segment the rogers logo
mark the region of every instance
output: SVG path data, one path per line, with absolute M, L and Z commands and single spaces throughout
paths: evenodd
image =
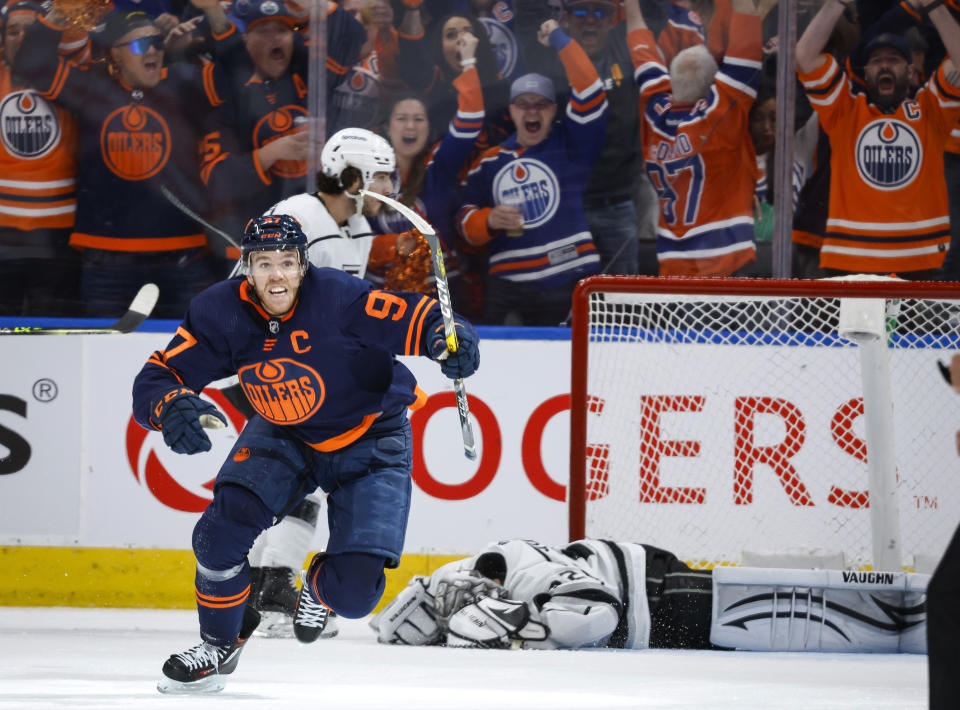
M 211 492 L 209 496 L 198 495 L 190 490 L 168 471 L 154 450 L 150 450 L 145 457 L 142 455 L 144 444 L 150 434 L 156 435 L 150 440 L 165 448 L 161 433 L 144 430 L 131 416 L 128 423 L 126 434 L 126 446 L 128 462 L 133 475 L 140 484 L 145 486 L 160 503 L 172 509 L 184 512 L 197 513 L 203 512 L 212 499 L 212 492 L 215 476 L 200 486 Z M 219 389 L 206 389 L 201 393 L 212 400 L 227 417 L 234 430 L 239 433 L 247 421 L 229 402 Z M 185 461 L 198 457 L 174 455 Z M 209 461 L 205 461 L 204 465 L 209 467 Z

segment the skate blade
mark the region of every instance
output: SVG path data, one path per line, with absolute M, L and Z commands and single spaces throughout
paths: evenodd
M 182 682 L 176 681 L 165 676 L 158 681 L 157 689 L 160 693 L 167 694 L 178 694 L 182 695 L 191 694 L 207 694 L 219 692 L 224 689 L 226 682 L 225 677 L 219 674 L 214 674 L 203 679 L 192 682 Z
M 261 611 L 261 622 L 253 633 L 254 636 L 266 638 L 293 638 L 294 636 L 292 617 L 282 612 L 266 611 Z

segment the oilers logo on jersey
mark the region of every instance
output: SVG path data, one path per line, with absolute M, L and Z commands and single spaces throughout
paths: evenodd
M 295 424 L 305 421 L 319 409 L 325 397 L 324 383 L 317 371 L 310 367 L 288 358 L 279 358 L 246 366 L 237 371 L 241 386 L 252 407 L 268 421 L 281 425 Z
M 54 107 L 42 97 L 31 91 L 22 90 L 9 93 L 0 105 L 0 138 L 4 147 L 10 154 L 23 159 L 34 159 L 46 155 L 58 145 L 61 135 L 61 127 Z
M 305 129 L 308 123 L 308 114 L 306 109 L 301 106 L 291 104 L 283 106 L 261 118 L 254 128 L 253 142 L 255 151 L 279 137 Z M 288 178 L 301 177 L 306 174 L 306 162 L 294 160 L 277 160 L 271 168 L 271 173 L 279 177 Z
M 891 119 L 883 119 L 868 123 L 861 132 L 856 143 L 856 165 L 861 178 L 872 187 L 881 190 L 895 190 L 910 184 L 917 176 L 923 161 L 923 151 L 921 141 L 915 130 L 906 123 Z
M 494 52 L 499 72 L 504 78 L 512 78 L 516 69 L 519 56 L 519 49 L 515 35 L 500 21 L 489 18 L 480 18 L 480 22 L 484 25 Z
M 493 179 L 492 188 L 495 203 L 499 205 L 515 205 L 521 208 L 525 229 L 537 228 L 549 221 L 558 210 L 560 192 L 558 179 L 552 169 L 546 163 L 530 158 L 521 157 L 508 163 L 500 169 Z
M 104 119 L 101 134 L 101 148 L 104 164 L 116 175 L 125 180 L 135 181 L 149 178 L 161 171 L 170 159 L 171 141 L 170 129 L 164 117 L 151 108 L 137 104 L 131 104 L 117 109 Z

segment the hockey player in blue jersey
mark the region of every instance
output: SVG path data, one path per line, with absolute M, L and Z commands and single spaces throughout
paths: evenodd
M 224 676 L 234 671 L 242 648 L 259 621 L 259 614 L 246 603 L 250 587 L 248 551 L 259 533 L 280 519 L 318 486 L 328 494 L 328 549 L 312 559 L 298 603 L 294 627 L 299 640 L 310 642 L 320 635 L 330 609 L 347 618 L 366 616 L 380 599 L 385 585 L 384 569 L 399 565 L 411 496 L 411 433 L 406 411 L 426 397 L 411 373 L 394 355 L 423 355 L 439 361 L 444 374 L 452 378 L 469 377 L 479 366 L 478 336 L 470 324 L 457 316 L 458 351 L 448 355 L 438 302 L 420 294 L 374 290 L 370 284 L 338 271 L 309 265 L 305 253 L 307 240 L 297 220 L 282 214 L 251 219 L 241 239 L 246 275 L 221 282 L 196 296 L 170 344 L 150 357 L 133 384 L 134 417 L 141 426 L 162 432 L 165 443 L 177 453 L 196 454 L 212 448 L 204 428 L 226 422 L 220 411 L 197 395 L 207 383 L 235 374 L 257 415 L 247 423 L 216 477 L 213 500 L 195 526 L 192 545 L 197 559 L 196 592 L 202 643 L 167 659 L 158 688 L 162 692 L 212 692 L 224 688 Z

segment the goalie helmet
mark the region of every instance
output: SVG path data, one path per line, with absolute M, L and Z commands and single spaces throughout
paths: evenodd
M 374 180 L 374 175 L 379 172 L 392 173 L 396 166 L 393 148 L 384 138 L 368 130 L 360 128 L 346 128 L 337 132 L 325 143 L 321 155 L 321 165 L 323 173 L 330 177 L 339 178 L 346 167 L 351 166 L 360 171 L 362 176 L 362 189 L 369 190 Z M 362 195 L 356 195 L 358 214 L 362 209 Z
M 306 265 L 306 259 L 307 238 L 298 220 L 291 216 L 282 214 L 261 216 L 251 219 L 246 225 L 241 243 L 242 260 L 245 265 L 249 265 L 249 257 L 252 252 L 261 251 L 282 251 L 295 249 L 298 253 L 300 264 Z

